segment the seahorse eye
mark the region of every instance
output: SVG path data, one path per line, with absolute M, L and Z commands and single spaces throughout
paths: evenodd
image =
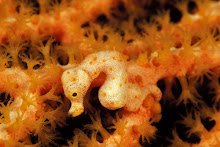
M 76 92 L 72 94 L 73 97 L 77 96 L 77 93 Z

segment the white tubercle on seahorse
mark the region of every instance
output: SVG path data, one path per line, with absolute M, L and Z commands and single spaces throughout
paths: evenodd
M 71 102 L 71 107 L 69 113 L 74 117 L 80 115 L 84 110 L 83 99 L 92 81 L 99 76 L 100 73 L 102 72 L 106 74 L 106 79 L 102 86 L 100 87 L 98 96 L 101 104 L 108 109 L 113 110 L 124 107 L 130 111 L 136 111 L 142 104 L 144 100 L 148 93 L 155 92 L 160 93 L 155 95 L 159 97 L 159 100 L 161 96 L 160 89 L 156 90 L 156 86 L 141 87 L 137 85 L 128 82 L 128 77 L 126 65 L 124 61 L 119 52 L 113 51 L 100 51 L 102 52 L 95 53 L 88 55 L 82 63 L 78 66 L 74 68 L 65 71 L 62 76 L 62 81 L 64 92 L 66 96 Z

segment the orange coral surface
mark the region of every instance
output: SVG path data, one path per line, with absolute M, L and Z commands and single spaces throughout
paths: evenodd
M 219 71 L 220 63 L 219 39 L 220 23 L 220 2 L 213 0 L 201 0 L 195 1 L 191 0 L 179 1 L 157 0 L 153 1 L 149 0 L 138 1 L 134 0 L 47 0 L 0 0 L 0 128 L 0 146 L 75 146 L 126 146 L 219 146 L 220 119 L 219 114 L 220 94 Z

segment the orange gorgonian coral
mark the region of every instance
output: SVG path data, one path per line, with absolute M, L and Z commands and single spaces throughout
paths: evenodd
M 220 141 L 219 134 L 220 119 L 219 115 L 220 103 L 220 82 L 219 78 L 220 72 L 220 2 L 216 0 L 109 0 L 102 1 L 95 0 L 0 0 L 0 128 L 0 146 L 10 147 L 25 146 L 71 146 L 75 147 L 94 146 L 123 146 L 127 147 L 134 146 L 218 146 Z

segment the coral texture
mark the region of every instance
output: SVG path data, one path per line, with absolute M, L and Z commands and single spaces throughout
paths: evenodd
M 25 146 L 57 146 L 90 147 L 104 146 L 108 147 L 123 146 L 127 147 L 136 146 L 216 146 L 220 146 L 220 77 L 220 1 L 214 0 L 102 0 L 0 0 L 0 120 L 0 146 L 10 147 Z

